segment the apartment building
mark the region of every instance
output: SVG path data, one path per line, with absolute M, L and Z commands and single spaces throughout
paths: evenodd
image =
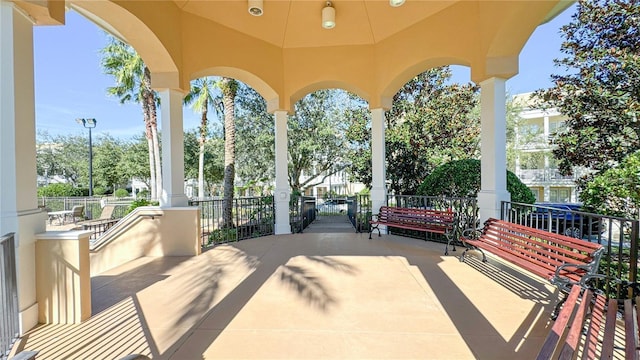
M 573 175 L 567 176 L 560 174 L 558 169 L 557 160 L 553 155 L 550 140 L 556 131 L 564 127 L 566 116 L 562 115 L 557 109 L 537 109 L 532 106 L 531 93 L 514 95 L 514 103 L 521 108 L 515 130 L 514 149 L 515 161 L 510 164 L 510 168 L 533 192 L 538 202 L 550 202 L 565 203 L 578 202 L 578 195 L 575 182 L 586 170 L 582 168 L 575 168 Z

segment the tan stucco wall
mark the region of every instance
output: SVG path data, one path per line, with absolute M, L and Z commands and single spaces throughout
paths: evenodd
M 89 238 L 91 231 L 68 231 L 66 232 L 48 232 L 37 235 L 36 250 L 36 278 L 37 296 L 39 308 L 38 319 L 40 323 L 53 324 L 65 324 L 78 323 L 87 319 L 91 316 L 91 284 L 89 274 Z
M 200 254 L 200 213 L 198 207 L 165 208 L 149 207 L 140 207 L 113 227 L 105 236 L 109 236 L 109 241 L 90 253 L 91 265 L 91 276 L 96 275 L 125 263 L 144 256 L 194 256 Z

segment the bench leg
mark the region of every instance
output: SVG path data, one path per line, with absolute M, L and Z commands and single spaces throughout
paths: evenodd
M 379 227 L 378 226 L 377 224 L 376 226 L 372 226 L 369 233 L 369 239 L 372 239 L 371 235 L 374 230 L 378 230 L 378 234 L 379 238 L 381 236 Z
M 568 297 L 568 294 L 563 292 L 563 297 L 555 306 L 553 311 L 551 315 L 551 319 L 555 321 L 556 320 L 558 316 L 562 306 L 566 301 Z
M 449 246 L 453 245 L 452 246 L 452 251 L 455 252 L 456 252 L 455 242 L 449 236 L 448 240 L 447 245 L 446 245 L 444 254 L 445 256 L 448 255 L 448 252 Z
M 460 262 L 464 262 L 464 257 L 467 251 L 472 250 L 479 250 L 482 255 L 482 262 L 485 263 L 487 262 L 486 256 L 482 249 L 478 248 L 466 248 L 464 252 L 461 254 L 460 258 Z

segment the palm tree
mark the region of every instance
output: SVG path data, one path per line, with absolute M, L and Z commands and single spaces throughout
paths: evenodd
M 143 111 L 143 119 L 146 127 L 145 134 L 148 143 L 149 151 L 150 181 L 151 197 L 157 199 L 162 188 L 161 163 L 157 127 L 157 111 L 158 97 L 151 87 L 151 74 L 141 58 L 131 46 L 110 36 L 109 42 L 101 51 L 103 55 L 101 63 L 104 72 L 114 77 L 117 85 L 107 88 L 108 94 L 119 98 L 121 103 L 132 102 L 141 103 Z
M 225 150 L 224 173 L 224 189 L 223 212 L 223 226 L 229 228 L 233 227 L 233 220 L 232 209 L 234 190 L 235 164 L 235 113 L 234 104 L 238 86 L 237 81 L 233 79 L 224 77 L 220 82 L 220 88 L 223 96 L 224 116 Z
M 199 151 L 198 174 L 198 198 L 202 199 L 205 195 L 204 190 L 204 160 L 205 144 L 207 137 L 208 118 L 207 117 L 209 106 L 214 105 L 214 99 L 213 94 L 217 85 L 216 81 L 210 77 L 202 77 L 192 82 L 190 92 L 185 96 L 184 101 L 185 104 L 191 104 L 192 109 L 201 114 L 201 120 L 199 132 Z

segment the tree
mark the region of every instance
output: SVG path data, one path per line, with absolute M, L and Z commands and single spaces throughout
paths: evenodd
M 347 124 L 345 116 L 345 111 L 349 105 L 348 93 L 340 90 L 320 90 L 305 96 L 294 105 L 294 114 L 288 118 L 288 144 L 290 160 L 289 165 L 289 182 L 293 192 L 301 192 L 308 188 L 322 183 L 328 177 L 346 168 L 348 164 L 346 158 L 348 144 L 345 135 Z
M 219 136 L 212 136 L 205 144 L 203 156 L 204 164 L 203 170 L 204 186 L 209 189 L 209 194 L 213 193 L 212 188 L 214 185 L 222 182 L 224 177 L 224 140 Z M 194 130 L 184 132 L 185 178 L 196 178 L 199 174 L 199 151 L 200 145 L 199 130 Z
M 223 212 L 223 226 L 227 228 L 233 227 L 233 201 L 234 189 L 235 167 L 235 99 L 238 87 L 238 82 L 234 79 L 223 77 L 220 83 L 220 88 L 222 92 L 224 111 L 224 132 L 225 136 L 224 171 L 224 189 Z
M 37 174 L 48 178 L 55 175 L 60 176 L 74 185 L 84 184 L 88 184 L 88 143 L 86 137 L 79 135 L 64 135 L 52 136 L 45 132 L 41 132 L 38 136 L 37 144 L 36 157 Z
M 207 116 L 209 107 L 214 105 L 214 93 L 217 86 L 216 81 L 211 77 L 203 77 L 191 82 L 191 91 L 184 97 L 184 104 L 190 104 L 193 110 L 201 114 L 201 120 L 199 132 L 199 142 L 198 181 L 198 197 L 201 199 L 205 197 L 204 174 L 205 146 L 208 133 L 208 120 Z
M 94 145 L 93 169 L 94 183 L 98 186 L 115 190 L 116 188 L 125 186 L 129 180 L 124 174 L 123 169 L 120 165 L 121 159 L 124 153 L 124 147 L 122 142 L 110 136 L 100 136 L 98 143 Z
M 269 184 L 275 177 L 275 120 L 273 115 L 267 112 L 266 101 L 257 92 L 247 85 L 239 83 L 236 107 L 236 158 L 237 162 L 236 171 L 237 176 L 246 184 Z
M 451 76 L 451 70 L 447 67 L 428 69 L 405 84 L 395 95 L 392 108 L 386 114 L 386 159 L 387 179 L 391 181 L 390 190 L 396 193 L 414 194 L 421 181 L 436 167 L 452 160 L 479 156 L 480 123 L 479 118 L 477 88 L 470 84 L 464 85 L 447 83 Z M 357 166 L 353 168 L 357 179 L 370 186 L 371 163 L 369 138 L 370 134 L 369 116 L 361 113 L 353 117 L 353 124 L 348 132 L 352 145 L 352 158 Z
M 417 190 L 417 194 L 421 195 L 436 196 L 463 197 L 476 197 L 481 187 L 481 164 L 480 160 L 472 159 L 464 159 L 450 162 L 442 165 L 438 167 L 428 176 L 424 180 Z M 519 180 L 517 176 L 507 169 L 507 190 L 511 195 L 511 201 L 531 204 L 535 202 L 535 197 L 529 188 Z
M 541 106 L 555 107 L 567 117 L 566 128 L 557 134 L 553 141 L 556 146 L 553 152 L 559 160 L 559 167 L 562 173 L 571 174 L 573 166 L 584 166 L 599 171 L 604 171 L 619 164 L 624 158 L 640 149 L 640 41 L 640 2 L 631 0 L 580 0 L 570 23 L 562 27 L 561 32 L 565 39 L 561 47 L 564 58 L 555 60 L 556 66 L 565 68 L 566 74 L 551 76 L 555 86 L 549 89 L 537 91 L 536 96 L 541 98 Z
M 108 94 L 119 98 L 121 103 L 133 101 L 142 105 L 143 117 L 146 128 L 145 135 L 148 143 L 151 186 L 151 198 L 158 198 L 159 192 L 162 188 L 162 182 L 160 152 L 160 147 L 157 129 L 157 109 L 158 97 L 151 87 L 151 73 L 141 58 L 132 47 L 110 36 L 107 46 L 101 50 L 103 55 L 101 64 L 105 73 L 114 77 L 116 85 L 107 89 Z
M 150 171 L 148 144 L 145 134 L 140 134 L 122 144 L 123 148 L 123 153 L 118 166 L 122 172 L 123 177 L 128 180 L 134 179 L 134 178 L 144 182 L 151 188 L 150 175 L 155 173 Z

